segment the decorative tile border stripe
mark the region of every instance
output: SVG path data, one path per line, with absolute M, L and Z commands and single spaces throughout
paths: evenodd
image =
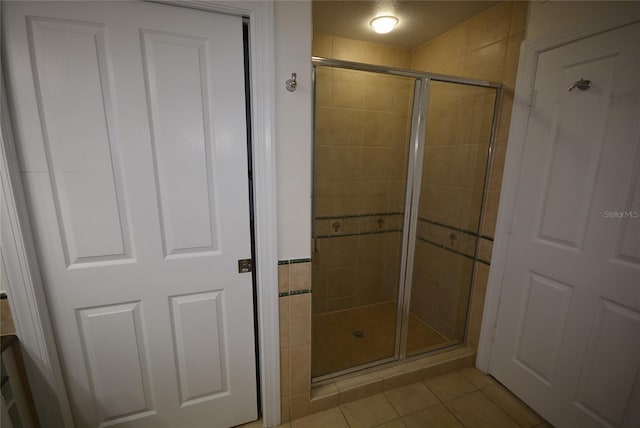
M 355 214 L 351 215 L 331 216 L 319 216 L 315 217 L 315 220 L 331 220 L 335 219 L 356 218 L 365 217 L 388 216 L 395 216 L 399 215 L 402 216 L 405 214 L 401 212 L 391 212 L 387 213 L 375 213 Z
M 485 236 L 475 232 L 462 228 L 449 225 L 439 222 L 422 217 L 419 217 L 418 221 L 422 221 L 424 222 L 442 227 L 459 232 L 464 233 L 468 235 L 475 236 L 492 241 L 493 241 L 493 238 Z
M 332 238 L 337 238 L 357 236 L 370 235 L 389 233 L 396 232 L 402 232 L 402 229 L 392 229 L 388 230 L 378 231 L 366 232 L 362 232 L 349 234 L 333 235 L 321 235 L 315 237 L 319 239 Z
M 295 290 L 286 292 L 282 292 L 278 293 L 279 298 L 280 297 L 283 297 L 297 295 L 310 293 L 313 291 L 310 289 L 307 289 L 303 290 Z
M 278 261 L 278 265 L 284 265 L 293 264 L 310 262 L 312 261 L 311 258 L 300 258 L 298 259 L 280 260 Z
M 417 239 L 437 247 L 462 256 L 468 259 L 473 260 L 474 260 L 474 257 L 472 256 L 451 248 L 446 246 L 442 244 L 438 244 L 432 241 L 425 238 L 419 237 L 417 237 Z M 478 258 L 476 261 L 477 261 L 484 264 L 489 266 L 490 262 Z
M 367 235 L 377 233 L 395 232 L 403 229 L 404 213 L 369 213 L 371 214 L 352 215 L 317 218 L 314 224 L 315 228 L 314 232 L 316 238 L 326 238 L 338 236 L 350 236 Z

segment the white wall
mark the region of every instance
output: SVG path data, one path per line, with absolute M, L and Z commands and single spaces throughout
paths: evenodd
M 547 34 L 611 11 L 637 3 L 637 1 L 559 1 L 553 0 L 542 2 L 538 0 L 532 0 L 530 4 L 526 39 L 530 39 Z
M 311 52 L 312 34 L 311 1 L 275 1 L 276 98 L 277 125 L 276 130 L 277 158 L 278 212 L 278 260 L 310 257 L 311 235 L 311 170 L 312 148 L 312 107 Z M 292 72 L 297 73 L 298 88 L 292 94 L 285 89 L 285 81 L 290 78 Z

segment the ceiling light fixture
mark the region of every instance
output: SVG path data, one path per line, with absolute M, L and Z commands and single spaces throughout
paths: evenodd
M 380 16 L 371 20 L 370 23 L 371 27 L 373 28 L 375 32 L 382 34 L 391 32 L 399 22 L 398 18 L 391 16 Z

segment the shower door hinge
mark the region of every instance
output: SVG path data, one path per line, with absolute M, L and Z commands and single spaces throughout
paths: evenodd
M 239 260 L 238 261 L 238 272 L 241 273 L 245 273 L 252 272 L 253 268 L 252 263 L 252 259 L 241 259 Z
M 531 107 L 534 101 L 535 93 L 536 95 L 536 90 L 532 88 L 531 90 L 530 88 L 527 98 L 527 107 Z

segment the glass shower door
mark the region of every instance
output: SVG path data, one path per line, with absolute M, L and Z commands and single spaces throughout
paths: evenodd
M 414 201 L 416 211 L 413 262 L 409 269 L 406 281 L 410 283 L 410 302 L 403 321 L 408 325 L 406 335 L 406 354 L 411 356 L 453 345 L 464 343 L 476 252 L 480 235 L 480 222 L 497 89 L 433 80 L 430 84 L 425 145 L 422 157 L 422 171 Z
M 346 69 L 316 66 L 316 76 L 314 198 L 314 247 L 312 257 L 313 282 L 312 333 L 312 379 L 394 358 L 396 350 L 396 326 L 401 263 L 406 182 L 413 97 L 415 78 Z

